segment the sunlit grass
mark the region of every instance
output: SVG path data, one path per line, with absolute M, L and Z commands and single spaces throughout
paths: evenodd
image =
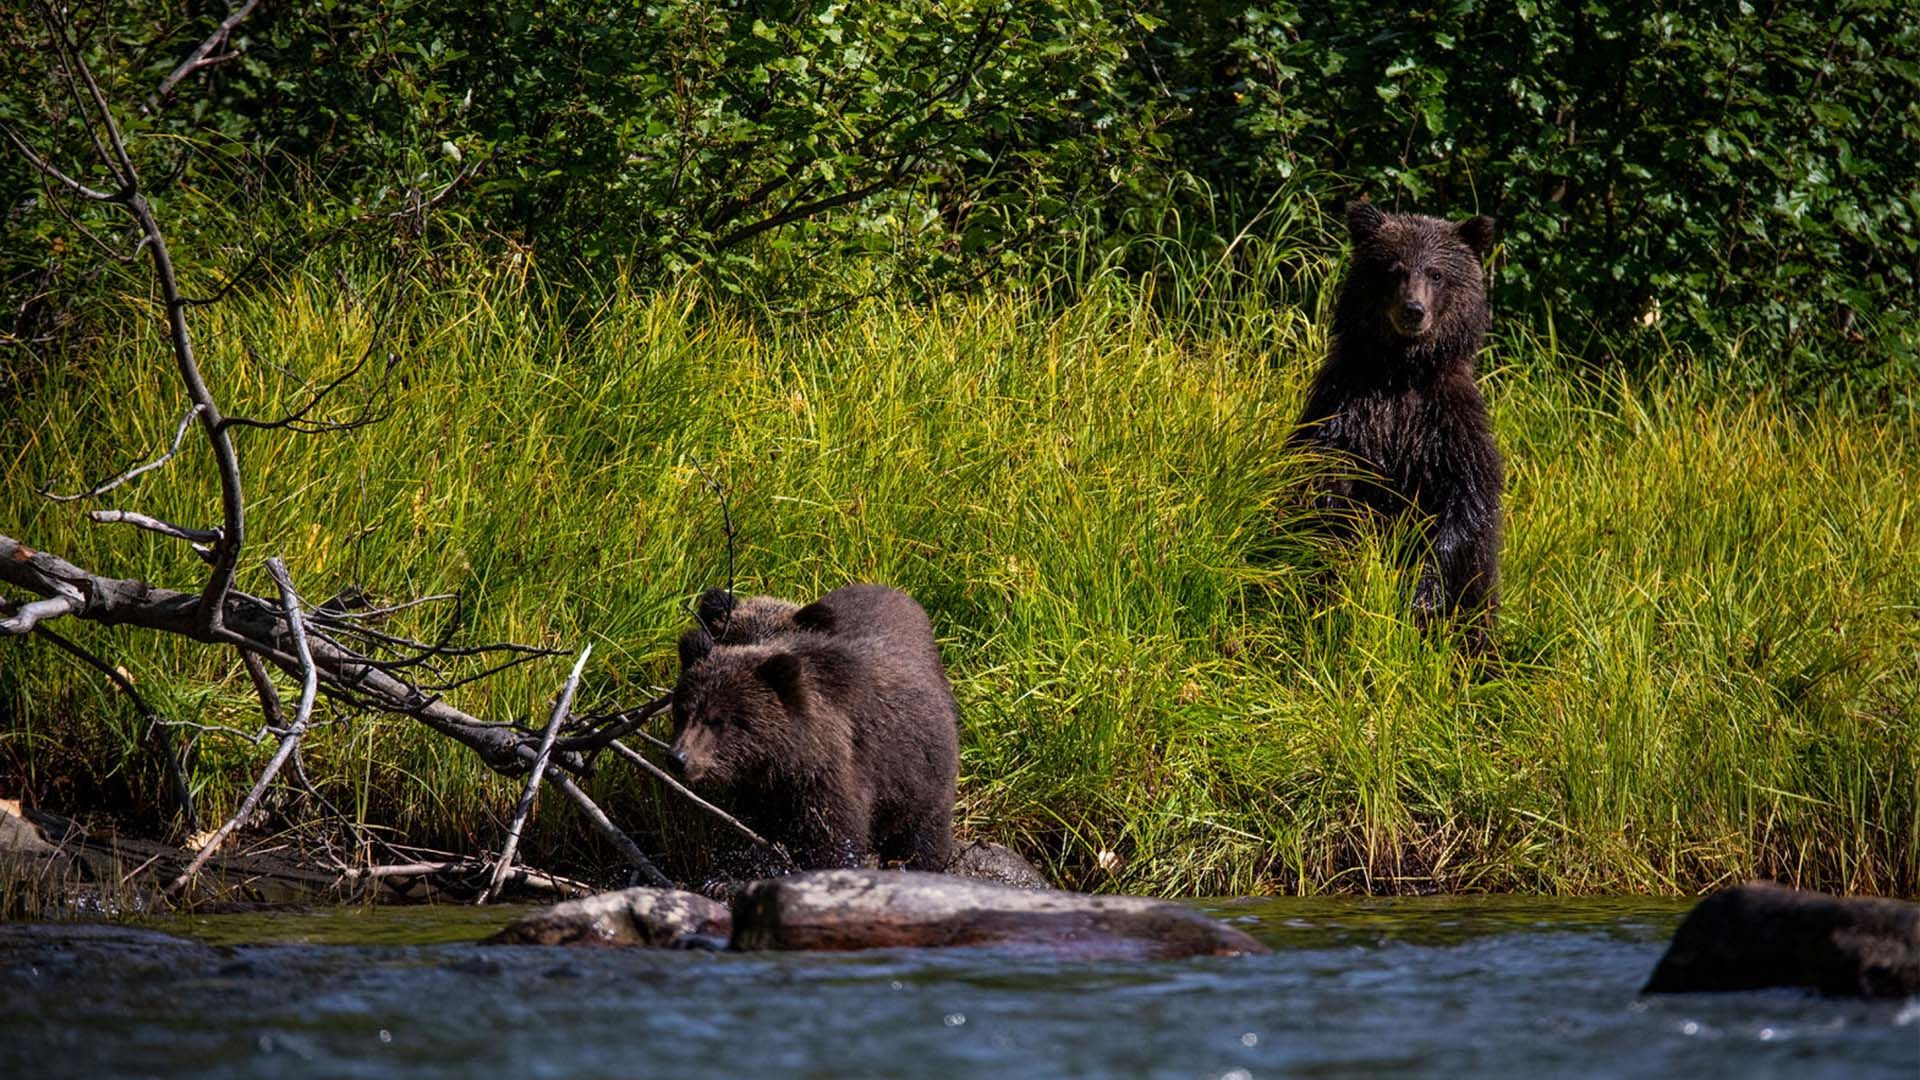
M 1535 338 L 1501 338 L 1483 365 L 1511 478 L 1500 654 L 1485 664 L 1412 627 L 1391 536 L 1327 561 L 1299 508 L 1305 466 L 1283 447 L 1322 339 L 1326 265 L 1254 251 L 1280 288 L 1204 287 L 1204 266 L 1177 277 L 1157 296 L 1105 277 L 1067 307 L 1006 294 L 911 308 L 877 299 L 829 320 L 747 321 L 686 292 L 630 293 L 584 313 L 522 269 L 474 265 L 424 272 L 297 276 L 195 313 L 209 378 L 230 412 L 275 416 L 371 348 L 398 356 L 383 423 L 343 434 L 239 433 L 253 539 L 242 587 L 270 591 L 259 560 L 281 554 L 311 602 L 353 583 L 386 600 L 458 590 L 468 636 L 595 647 L 584 707 L 637 702 L 674 676 L 673 646 L 691 594 L 726 577 L 726 542 L 702 464 L 729 488 L 740 588 L 806 598 L 853 579 L 906 587 L 933 615 L 963 709 L 963 829 L 1015 843 L 1075 886 L 1171 893 L 1459 889 L 1683 891 L 1755 873 L 1845 890 L 1920 893 L 1920 481 L 1920 423 L 1913 412 L 1724 395 L 1684 375 L 1580 382 Z M 104 572 L 194 588 L 201 568 L 179 543 L 96 525 L 30 494 L 37 483 L 73 489 L 163 446 L 184 407 L 155 328 L 145 324 L 50 372 L 0 420 L 0 530 Z M 41 643 L 0 642 L 0 765 L 49 806 L 164 809 L 165 787 L 128 709 L 95 679 Z M 406 720 L 337 712 L 314 740 L 308 764 L 320 786 L 367 821 L 441 844 L 495 846 L 515 786 Z M 202 645 L 70 623 L 63 628 L 125 666 L 170 719 L 253 731 L 258 712 L 237 659 Z M 218 504 L 206 453 L 194 443 L 175 463 L 107 500 L 185 523 L 208 523 Z M 647 847 L 685 852 L 699 834 L 636 774 L 609 763 L 596 786 Z M 566 663 L 555 659 L 453 691 L 458 705 L 491 720 L 541 717 Z M 208 810 L 232 807 L 265 749 L 213 732 L 202 737 L 195 777 Z M 553 807 L 528 843 L 535 862 L 597 856 L 577 822 Z M 362 378 L 333 411 L 349 415 L 378 381 Z M 399 624 L 431 634 L 444 615 Z

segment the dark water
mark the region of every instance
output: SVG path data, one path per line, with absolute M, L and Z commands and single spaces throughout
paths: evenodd
M 1224 1077 L 1432 1075 L 1920 1078 L 1920 1002 L 1838 1002 L 1795 991 L 1642 999 L 1636 994 L 1683 909 L 1670 903 L 1481 900 L 1230 902 L 1209 907 L 1276 946 L 1273 956 L 1160 963 L 1074 964 L 972 950 L 794 955 L 744 955 L 478 947 L 469 943 L 504 922 L 504 912 L 451 908 L 207 917 L 155 924 L 154 929 L 196 938 L 194 945 L 115 927 L 0 925 L 0 1077 L 126 1076 L 315 1077 L 858 1077 Z

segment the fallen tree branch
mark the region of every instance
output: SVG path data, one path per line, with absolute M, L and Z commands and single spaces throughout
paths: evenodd
M 460 859 L 456 860 L 379 865 L 341 870 L 340 881 L 345 884 L 400 878 L 413 878 L 446 875 L 466 875 L 488 870 L 492 864 L 480 859 Z M 524 865 L 514 866 L 506 877 L 509 883 L 553 893 L 570 898 L 592 895 L 595 891 L 589 884 L 548 872 L 529 868 Z
M 512 866 L 524 824 L 531 810 L 552 754 L 555 738 L 566 721 L 585 665 L 593 650 L 590 642 L 583 649 L 561 690 L 530 771 L 527 783 L 519 799 L 499 858 L 489 884 L 475 903 L 482 905 L 490 903 Z
M 297 596 L 284 564 L 276 557 L 268 559 L 267 568 L 279 587 L 290 633 L 300 661 L 302 672 L 302 687 L 294 718 L 285 733 L 276 752 L 241 805 L 200 849 L 194 859 L 166 888 L 168 895 L 178 895 L 232 832 L 252 814 L 268 786 L 291 755 L 308 726 L 318 687 L 318 671 L 310 651 Z

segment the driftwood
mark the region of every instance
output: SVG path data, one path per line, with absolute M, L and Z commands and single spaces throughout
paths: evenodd
M 197 858 L 202 864 L 195 876 L 197 901 L 307 902 L 376 899 L 468 898 L 493 878 L 493 863 L 477 858 L 417 859 L 411 862 L 362 866 L 325 867 L 268 854 L 206 854 L 111 832 L 95 832 L 68 818 L 38 810 L 16 818 L 0 803 L 0 864 L 16 877 L 36 884 L 38 894 L 64 901 L 91 894 L 106 902 L 142 907 L 151 892 L 139 883 L 180 875 Z M 503 888 L 570 899 L 594 894 L 591 885 L 522 864 L 504 876 Z
M 507 837 L 490 883 L 477 902 L 484 905 L 492 900 L 513 863 L 522 830 L 550 761 L 555 739 L 566 720 L 584 668 L 592 650 L 590 644 L 583 649 L 559 695 L 507 833 Z
M 54 67 L 77 106 L 95 153 L 88 166 L 69 172 L 3 122 L 0 133 L 60 198 L 121 210 L 131 221 L 138 241 L 126 259 L 147 253 L 165 313 L 174 370 L 186 397 L 186 408 L 164 452 L 75 494 L 41 493 L 57 501 L 84 501 L 155 475 L 173 461 L 195 425 L 208 443 L 220 485 L 218 524 L 176 523 L 124 508 L 89 512 L 93 522 L 128 526 L 187 543 L 207 565 L 206 579 L 191 591 L 102 574 L 0 534 L 0 585 L 26 597 L 0 592 L 0 637 L 37 634 L 108 674 L 156 727 L 168 726 L 109 664 L 45 627 L 69 618 L 171 634 L 240 653 L 260 699 L 266 730 L 280 741 L 243 802 L 171 881 L 169 892 L 182 893 L 200 871 L 222 865 L 217 849 L 247 820 L 286 764 L 300 785 L 317 798 L 301 764 L 300 751 L 319 693 L 349 707 L 405 716 L 471 750 L 497 774 L 528 778 L 501 860 L 470 860 L 497 868 L 494 887 L 508 875 L 531 796 L 542 781 L 558 790 L 623 854 L 635 878 L 658 886 L 670 883 L 642 850 L 579 786 L 597 754 L 610 747 L 754 843 L 770 846 L 748 827 L 693 794 L 617 740 L 636 733 L 669 704 L 665 696 L 610 718 L 575 721 L 566 714 L 586 657 L 577 665 L 561 706 L 539 737 L 518 724 L 486 721 L 460 710 L 443 696 L 456 687 L 520 664 L 559 654 L 558 650 L 508 642 L 462 644 L 451 640 L 458 613 L 439 641 L 414 640 L 373 626 L 376 616 L 458 597 L 425 597 L 360 612 L 331 602 L 303 609 L 286 566 L 276 558 L 265 563 L 278 588 L 277 602 L 237 588 L 236 578 L 246 546 L 246 502 L 235 429 L 310 434 L 357 427 L 380 419 L 368 408 L 348 420 L 329 420 L 317 411 L 333 392 L 366 367 L 373 345 L 347 372 L 318 388 L 298 410 L 273 420 L 224 413 L 196 358 L 188 311 L 203 302 L 183 294 L 165 236 L 111 106 L 86 63 L 63 10 L 40 0 L 33 7 L 47 31 Z M 251 1 L 239 7 L 158 86 L 149 107 L 173 95 L 189 75 L 220 61 L 234 29 L 255 7 Z M 284 716 L 268 669 L 299 681 L 299 703 L 290 723 Z M 190 824 L 193 813 L 181 767 L 166 744 L 182 810 Z M 455 675 L 448 665 L 477 662 L 482 670 Z M 734 538 L 728 518 L 729 562 Z

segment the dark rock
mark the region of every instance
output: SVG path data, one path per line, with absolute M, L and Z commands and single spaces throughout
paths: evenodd
M 1776 986 L 1800 986 L 1839 996 L 1900 997 L 1920 993 L 1920 905 L 1887 899 L 1830 896 L 1756 881 L 1715 893 L 1699 903 L 1686 917 L 1642 992 L 1647 993 L 1748 990 Z
M 1263 945 L 1241 932 L 1177 903 L 1134 897 L 1093 896 L 1052 890 L 1023 889 L 942 875 L 907 871 L 831 870 L 757 882 L 746 887 L 735 900 L 733 948 L 740 950 L 849 950 L 898 947 L 994 946 L 1079 959 L 1156 959 L 1268 952 Z
M 725 905 L 692 893 L 660 888 L 633 888 L 565 902 L 529 913 L 486 940 L 486 944 L 629 946 L 664 948 L 723 948 L 730 930 L 730 915 Z
M 1053 884 L 1025 858 L 1004 845 L 987 841 L 974 841 L 956 851 L 947 868 L 947 873 L 961 877 L 991 882 L 1023 889 L 1050 889 Z

